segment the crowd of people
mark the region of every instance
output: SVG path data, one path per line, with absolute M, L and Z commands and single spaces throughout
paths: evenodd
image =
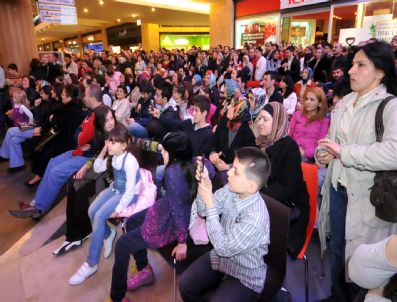
M 157 249 L 174 244 L 172 255 L 178 262 L 188 257 L 193 229 L 205 218 L 204 230 L 213 249 L 195 260 L 180 277 L 180 292 L 184 301 L 199 301 L 205 291 L 218 285 L 211 301 L 255 301 L 263 291 L 268 263 L 262 261 L 270 243 L 268 213 L 261 192 L 291 208 L 287 255 L 295 260 L 305 243 L 309 214 L 309 197 L 301 167 L 303 161 L 319 168 L 319 235 L 324 250 L 330 236 L 332 295 L 325 301 L 352 301 L 362 288 L 369 290 L 364 301 L 389 301 L 391 290 L 387 285 L 397 271 L 395 251 L 388 246 L 396 244 L 397 225 L 377 218 L 368 194 L 376 171 L 396 170 L 397 102 L 393 100 L 387 104 L 383 117 L 384 133 L 381 143 L 375 140 L 375 113 L 382 99 L 397 94 L 395 74 L 395 53 L 397 42 L 396 36 L 390 45 L 376 40 L 361 42 L 359 46 L 347 48 L 340 44 L 317 43 L 305 48 L 267 42 L 263 47 L 247 44 L 240 50 L 220 45 L 207 51 L 198 48 L 149 51 L 128 49 L 116 55 L 111 49 L 101 52 L 89 51 L 80 56 L 64 53 L 64 65 L 57 53 L 47 53 L 31 61 L 29 75 L 21 75 L 15 63 L 0 69 L 0 129 L 4 134 L 0 155 L 0 162 L 8 163 L 9 174 L 25 170 L 24 155 L 29 154 L 33 176 L 23 184 L 37 190 L 32 201 L 18 201 L 18 209 L 9 210 L 14 217 L 38 219 L 50 210 L 63 186 L 67 185 L 66 240 L 52 253 L 56 256 L 62 255 L 90 240 L 89 253 L 85 262 L 69 280 L 69 285 L 79 285 L 97 271 L 102 249 L 106 259 L 110 256 L 117 233 L 117 222 L 126 216 L 126 232 L 116 242 L 110 297 L 113 302 L 127 301 L 126 292 L 154 282 L 154 274 L 147 257 L 147 248 Z M 142 151 L 154 153 L 154 175 L 140 167 Z M 138 271 L 128 278 L 130 254 L 135 260 Z M 379 262 L 360 267 L 363 260 Z M 345 269 L 348 263 L 350 279 L 345 277 Z M 376 274 L 362 278 L 367 273 L 376 270 Z

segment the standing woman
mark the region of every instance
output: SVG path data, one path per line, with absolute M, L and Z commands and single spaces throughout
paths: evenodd
M 309 217 L 309 198 L 303 176 L 301 166 L 301 157 L 298 145 L 288 134 L 288 117 L 282 105 L 277 102 L 270 102 L 263 107 L 254 123 L 254 130 L 257 145 L 268 155 L 271 163 L 271 173 L 266 187 L 262 189 L 263 193 L 291 207 L 291 212 L 290 225 L 288 237 L 288 252 L 292 259 L 296 259 L 305 242 L 306 234 L 306 229 Z
M 327 152 L 316 153 L 316 159 L 322 164 L 329 164 L 323 188 L 323 197 L 320 212 L 320 239 L 324 250 L 328 223 L 330 223 L 331 246 L 331 266 L 332 296 L 339 301 L 352 301 L 351 297 L 347 295 L 344 268 L 346 259 L 350 258 L 359 245 L 377 242 L 397 232 L 397 224 L 384 221 L 375 216 L 375 207 L 369 202 L 370 190 L 374 183 L 375 171 L 397 170 L 397 158 L 395 150 L 397 149 L 397 100 L 393 99 L 386 106 L 383 114 L 384 134 L 381 142 L 376 142 L 375 131 L 375 114 L 381 101 L 391 95 L 396 95 L 397 91 L 395 80 L 393 52 L 388 44 L 381 42 L 376 42 L 360 47 L 353 60 L 353 65 L 349 72 L 352 92 L 338 102 L 332 114 L 332 119 L 328 138 L 319 141 L 319 145 L 326 147 Z

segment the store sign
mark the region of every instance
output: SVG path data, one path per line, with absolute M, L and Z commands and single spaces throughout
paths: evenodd
M 397 19 L 394 19 L 390 20 L 380 21 L 376 22 L 376 27 L 375 38 L 389 42 L 391 41 L 394 35 L 397 35 Z
M 243 24 L 239 26 L 243 28 L 241 35 L 241 40 L 240 42 L 242 46 L 246 43 L 257 45 L 257 46 L 266 44 L 264 43 L 270 41 L 275 42 L 277 23 L 263 23 L 257 22 L 259 23 L 255 23 Z
M 77 13 L 74 0 L 39 0 L 39 13 L 41 17 L 42 22 L 54 23 L 67 25 L 72 25 L 77 24 Z
M 303 6 L 315 4 L 324 2 L 328 2 L 328 0 L 280 0 L 280 9 L 288 9 Z

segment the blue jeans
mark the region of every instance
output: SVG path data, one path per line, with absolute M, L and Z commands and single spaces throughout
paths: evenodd
M 143 126 L 137 122 L 135 122 L 133 123 L 127 127 L 127 128 L 132 136 L 138 138 L 147 138 L 149 137 L 148 132 L 148 130 Z
M 34 198 L 34 202 L 35 208 L 43 212 L 49 209 L 54 201 L 57 195 L 63 186 L 71 176 L 75 173 L 88 161 L 89 157 L 77 156 L 73 156 L 72 151 L 68 151 L 50 160 L 46 169 L 43 177 L 37 190 Z
M 87 258 L 87 263 L 92 266 L 98 264 L 100 259 L 100 256 L 103 244 L 103 240 L 110 236 L 110 229 L 106 222 L 106 221 L 112 214 L 119 203 L 123 195 L 116 192 L 112 190 L 112 187 L 108 187 L 99 194 L 94 201 L 90 206 L 88 210 L 88 214 L 92 222 L 92 234 L 90 243 L 89 254 Z M 136 200 L 137 196 L 135 194 L 134 199 Z
M 347 204 L 348 200 L 346 191 L 343 187 L 339 186 L 337 191 L 331 184 L 330 193 L 330 229 L 331 239 L 330 243 L 331 255 L 331 270 L 332 292 L 334 296 L 338 297 L 338 301 L 347 301 L 346 293 L 345 270 L 345 226 Z
M 10 162 L 9 163 L 9 167 L 12 168 L 23 166 L 25 163 L 23 157 L 23 152 L 22 148 L 21 143 L 28 139 L 33 137 L 33 129 L 24 131 L 22 131 L 17 127 L 12 127 L 8 129 L 1 148 L 0 152 L 0 156 L 5 158 L 9 158 Z

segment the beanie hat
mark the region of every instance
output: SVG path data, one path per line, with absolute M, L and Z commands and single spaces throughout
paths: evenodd
M 169 153 L 170 157 L 176 160 L 191 160 L 193 156 L 193 151 L 190 139 L 186 133 L 182 131 L 178 131 L 176 132 L 171 132 L 165 135 L 162 142 L 162 145 L 167 152 Z

